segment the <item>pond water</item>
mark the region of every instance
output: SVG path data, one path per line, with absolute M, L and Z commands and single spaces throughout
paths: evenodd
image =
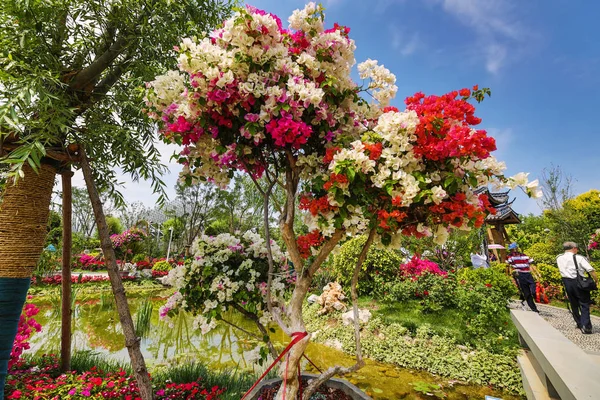
M 147 329 L 141 342 L 142 350 L 151 371 L 162 366 L 194 360 L 203 362 L 216 369 L 237 369 L 262 372 L 261 368 L 254 361 L 255 349 L 259 343 L 257 339 L 224 323 L 220 323 L 217 328 L 205 335 L 192 329 L 192 315 L 180 314 L 171 326 L 159 320 L 158 311 L 169 291 L 129 293 L 131 309 L 134 321 L 138 318 L 145 319 Z M 367 366 L 346 378 L 376 399 L 382 400 L 403 399 L 484 399 L 486 395 L 509 400 L 518 398 L 485 387 L 459 384 L 421 371 L 415 371 L 367 360 Z M 128 362 L 129 360 L 112 295 L 108 290 L 99 295 L 76 296 L 73 323 L 73 350 L 93 350 L 115 360 Z M 41 308 L 37 318 L 44 330 L 32 336 L 30 354 L 57 353 L 60 346 L 60 310 L 58 295 L 48 298 L 35 298 L 31 301 Z M 354 363 L 353 358 L 341 352 L 323 345 L 314 343 L 309 345 L 307 355 L 321 369 L 340 364 L 349 366 Z M 417 391 L 424 383 L 444 385 L 444 393 L 437 396 L 428 396 Z M 228 317 L 229 321 L 251 332 L 257 331 L 254 325 L 233 314 Z M 279 330 L 271 336 L 280 350 L 289 342 L 289 338 Z M 308 364 L 305 369 L 315 373 Z M 147 317 L 141 318 L 144 313 Z

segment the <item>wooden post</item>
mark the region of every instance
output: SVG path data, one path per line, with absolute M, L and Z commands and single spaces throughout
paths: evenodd
M 94 180 L 92 171 L 83 148 L 80 148 L 80 162 L 93 210 L 101 242 L 101 246 L 105 257 L 105 261 L 119 317 L 125 338 L 125 342 L 130 358 L 135 378 L 136 379 L 142 400 L 153 400 L 152 384 L 147 369 L 143 355 L 140 349 L 140 338 L 136 335 L 134 325 L 120 274 L 117 265 L 116 258 L 101 201 Z
M 71 330 L 72 322 L 71 262 L 72 238 L 72 190 L 71 179 L 74 173 L 67 167 L 62 173 L 61 177 L 62 183 L 62 212 L 63 232 L 62 263 L 62 298 L 61 327 L 61 354 L 60 365 L 63 372 L 69 371 L 71 366 L 71 344 L 72 334 Z

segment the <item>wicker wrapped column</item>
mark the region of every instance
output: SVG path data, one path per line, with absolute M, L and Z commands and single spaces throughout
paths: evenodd
M 17 330 L 19 318 L 23 307 L 33 271 L 43 250 L 46 236 L 50 201 L 56 172 L 56 168 L 50 165 L 43 164 L 37 174 L 27 165 L 23 166 L 24 176 L 15 186 L 11 181 L 7 183 L 5 190 L 0 197 L 0 400 L 4 397 L 4 386 L 7 370 L 8 361 Z

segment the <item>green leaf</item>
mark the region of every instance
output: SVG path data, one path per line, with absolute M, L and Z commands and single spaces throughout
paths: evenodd
M 347 176 L 350 182 L 353 182 L 355 178 L 356 173 L 354 169 L 352 168 L 348 168 L 346 172 L 347 174 Z

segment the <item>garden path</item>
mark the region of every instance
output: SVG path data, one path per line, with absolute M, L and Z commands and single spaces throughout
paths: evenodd
M 600 355 L 600 317 L 591 316 L 593 328 L 593 334 L 583 334 L 580 330 L 576 328 L 575 323 L 568 309 L 565 309 L 537 303 L 537 306 L 540 312 L 540 316 L 550 323 L 554 328 L 558 330 L 566 337 L 585 351 L 589 353 Z M 510 306 L 512 308 L 521 308 L 521 303 L 518 301 L 513 301 Z M 530 310 L 525 304 L 524 309 Z

